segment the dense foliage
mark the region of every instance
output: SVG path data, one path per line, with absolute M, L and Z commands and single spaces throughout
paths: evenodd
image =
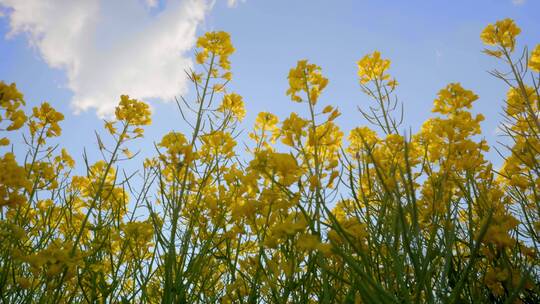
M 138 157 L 126 149 L 144 135 L 144 127 L 152 122 L 148 104 L 122 95 L 113 120 L 105 120 L 104 134 L 115 143 L 109 147 L 103 134 L 98 140 L 102 160 L 91 164 L 85 156 L 86 175 L 73 175 L 74 159 L 54 142 L 61 133 L 62 115 L 45 102 L 25 113 L 25 100 L 14 84 L 0 83 L 0 266 L 0 297 L 3 303 L 429 303 L 540 303 L 540 47 L 517 53 L 516 37 L 521 31 L 510 18 L 488 25 L 481 35 L 486 54 L 505 63 L 508 70 L 492 72 L 508 89 L 501 128 L 507 145 L 499 147 L 505 165 L 496 169 L 484 156 L 490 147 L 480 138 L 482 116 L 469 112 L 478 96 L 455 82 L 441 89 L 434 100 L 433 114 L 415 135 L 399 133 L 402 117 L 395 93 L 398 83 L 389 73 L 391 62 L 376 51 L 358 60 L 359 88 L 373 100 L 370 105 L 360 105 L 361 113 L 371 125 L 354 128 L 346 138 L 334 121 L 340 114 L 336 107 L 322 104 L 327 80 L 318 66 L 302 59 L 289 73 L 287 96 L 306 107 L 307 117 L 294 113 L 282 120 L 270 113 L 259 113 L 242 157 L 236 140 L 238 124 L 246 114 L 242 97 L 226 89 L 232 77 L 229 57 L 235 50 L 226 32 L 210 32 L 198 39 L 197 70 L 188 72 L 196 99 L 178 101 L 180 111 L 191 131 L 188 135 L 174 130 L 155 143 L 155 158 L 146 159 L 136 174 L 125 174 L 121 167 L 125 160 Z M 13 132 L 21 132 L 28 147 L 26 157 L 13 154 Z

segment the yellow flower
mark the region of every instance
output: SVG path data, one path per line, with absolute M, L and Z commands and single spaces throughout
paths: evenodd
M 173 164 L 178 165 L 181 161 L 185 162 L 189 162 L 194 159 L 196 155 L 192 149 L 192 147 L 187 141 L 186 137 L 182 133 L 178 132 L 170 132 L 164 136 L 158 146 L 167 149 L 167 155 L 161 155 L 161 160 L 169 160 Z M 147 163 L 149 165 L 155 162 L 151 161 Z
M 218 111 L 223 113 L 230 114 L 237 119 L 241 121 L 244 118 L 246 113 L 242 96 L 234 93 L 224 95 L 222 102 L 218 109 Z
M 327 122 L 316 127 L 315 132 L 311 128 L 309 131 L 308 141 L 307 143 L 309 147 L 315 147 L 316 144 L 322 149 L 328 152 L 332 151 L 335 149 L 339 149 L 343 135 L 342 131 L 339 128 L 335 123 L 331 121 L 327 121 Z
M 0 160 L 0 208 L 4 206 L 12 207 L 23 204 L 26 199 L 21 193 L 21 191 L 30 189 L 31 185 L 30 181 L 26 178 L 27 174 L 25 169 L 17 164 L 14 153 L 6 153 Z
M 540 44 L 538 44 L 532 52 L 529 59 L 529 63 L 528 65 L 531 70 L 538 72 L 540 72 Z
M 506 19 L 497 21 L 495 24 L 490 24 L 482 31 L 481 35 L 481 39 L 486 45 L 499 46 L 503 48 L 508 48 L 512 52 L 515 47 L 515 38 L 520 34 L 521 30 L 515 23 L 512 19 L 508 18 Z
M 309 64 L 307 60 L 299 60 L 296 67 L 291 69 L 288 76 L 289 84 L 289 88 L 286 93 L 286 94 L 291 96 L 291 99 L 296 102 L 301 102 L 304 100 L 297 94 L 300 92 L 305 92 L 310 103 L 315 105 L 322 91 L 324 90 L 328 83 L 328 79 L 323 76 L 321 72 L 321 67 L 314 64 Z
M 277 127 L 277 123 L 279 122 L 278 117 L 271 113 L 267 112 L 259 112 L 256 118 L 255 125 L 252 132 L 249 133 L 249 137 L 255 141 L 263 147 L 269 149 L 270 147 L 268 142 L 269 140 L 273 144 L 279 135 L 279 130 Z
M 187 144 L 187 140 L 183 134 L 178 132 L 170 132 L 164 136 L 159 144 L 160 147 L 166 148 L 168 153 L 172 155 L 180 154 L 183 153 L 184 146 Z
M 300 235 L 298 239 L 298 247 L 303 250 L 308 250 L 313 251 L 311 250 L 316 250 L 318 245 L 320 244 L 319 238 L 317 236 L 310 234 L 300 234 Z
M 119 104 L 116 108 L 115 112 L 117 120 L 122 121 L 133 126 L 151 125 L 151 113 L 148 104 L 134 99 L 130 99 L 128 95 L 121 95 L 121 99 Z
M 154 232 L 153 226 L 150 221 L 132 221 L 134 222 L 129 222 L 123 225 L 122 229 L 125 235 L 124 237 L 132 243 L 133 247 L 140 250 L 144 250 L 148 248 L 148 244 L 152 239 Z
M 236 142 L 233 138 L 230 133 L 221 131 L 216 131 L 209 134 L 202 136 L 203 145 L 201 149 L 201 156 L 213 156 L 222 155 L 226 157 L 226 158 L 230 158 L 234 156 L 234 147 L 236 146 Z
M 0 146 L 5 146 L 9 145 L 10 142 L 9 139 L 4 137 L 5 138 L 0 138 Z
M 505 211 L 497 211 L 494 215 L 493 213 L 492 221 L 489 225 L 485 236 L 483 240 L 484 243 L 491 243 L 496 245 L 500 248 L 506 247 L 510 247 L 515 245 L 516 241 L 512 236 L 512 232 L 520 223 L 515 217 Z
M 355 156 L 361 151 L 367 148 L 372 148 L 374 144 L 378 142 L 379 140 L 376 133 L 372 130 L 367 127 L 358 127 L 350 131 L 348 139 L 350 144 L 349 143 L 348 151 L 351 155 Z
M 131 158 L 133 157 L 133 153 L 127 148 L 124 148 L 123 147 L 122 152 L 127 158 Z
M 116 134 L 117 131 L 115 125 L 114 127 L 114 122 L 109 121 L 105 121 L 105 125 L 104 125 L 108 132 L 112 135 Z
M 325 114 L 332 112 L 335 109 L 330 105 L 326 106 L 323 110 L 322 113 Z
M 59 156 L 55 157 L 55 162 L 60 169 L 61 169 L 65 166 L 69 166 L 67 167 L 72 168 L 75 166 L 75 162 L 71 156 L 69 154 L 65 148 L 62 148 L 61 153 Z
M 357 62 L 358 68 L 358 75 L 360 78 L 360 83 L 365 84 L 371 81 L 377 80 L 380 81 L 389 80 L 388 84 L 395 87 L 396 83 L 395 80 L 391 80 L 389 75 L 384 73 L 389 69 L 391 63 L 389 59 L 382 59 L 379 51 L 374 51 L 373 53 L 365 56 Z
M 15 83 L 7 85 L 2 81 L 0 81 L 0 123 L 5 120 L 11 121 L 11 124 L 6 127 L 5 126 L 5 130 L 10 131 L 19 129 L 23 126 L 27 119 L 27 118 L 23 110 L 18 108 L 25 105 L 22 93 L 17 90 Z M 6 138 L 0 138 L 0 146 L 4 146 L 9 144 L 9 140 Z M 1 113 L 3 109 L 4 113 Z M 4 128 L 0 127 L 0 130 Z
M 32 284 L 31 280 L 30 280 L 27 278 L 22 277 L 18 277 L 17 280 L 17 282 L 22 289 L 26 289 L 30 288 Z
M 508 274 L 509 273 L 507 271 L 502 269 L 496 268 L 495 269 L 490 267 L 486 273 L 484 277 L 484 282 L 494 295 L 498 296 L 502 296 L 504 293 L 504 289 L 501 283 L 501 281 L 505 281 L 507 279 L 505 278 Z
M 230 36 L 227 32 L 221 31 L 217 31 L 215 32 L 207 32 L 202 36 L 198 38 L 197 45 L 201 50 L 197 55 L 196 59 L 199 64 L 203 64 L 207 61 L 210 54 L 215 57 L 219 57 L 219 66 L 224 70 L 230 70 L 230 64 L 229 57 L 235 50 L 233 46 L 231 41 Z M 225 75 L 224 79 L 230 80 L 230 75 Z
M 518 114 L 527 113 L 529 108 L 535 110 L 537 103 L 537 98 L 536 92 L 534 88 L 527 85 L 523 86 L 527 95 L 525 97 L 520 89 L 514 88 L 510 88 L 507 94 L 506 103 L 506 113 L 511 116 L 517 116 Z
M 64 119 L 63 113 L 57 112 L 49 103 L 45 102 L 38 107 L 33 107 L 33 113 L 32 118 L 30 124 L 30 132 L 33 137 L 38 130 L 44 130 L 44 137 L 56 137 L 61 135 L 61 129 L 58 123 Z M 40 140 L 44 140 L 41 137 Z
M 260 112 L 257 116 L 255 124 L 255 128 L 259 130 L 272 131 L 278 128 L 276 126 L 278 122 L 279 121 L 277 116 L 271 113 L 267 112 Z
M 281 135 L 283 144 L 290 146 L 295 146 L 302 137 L 306 135 L 305 127 L 309 124 L 307 120 L 303 119 L 293 112 L 288 118 L 284 120 L 281 129 L 282 133 Z
M 196 62 L 199 64 L 203 64 L 206 60 L 208 55 L 207 52 L 203 52 L 205 51 L 197 53 L 196 58 Z
M 443 114 L 451 114 L 455 112 L 464 108 L 470 109 L 474 101 L 478 99 L 478 96 L 471 91 L 465 89 L 458 83 L 450 83 L 447 87 L 439 91 L 438 98 L 434 100 L 434 107 L 432 111 Z
M 341 115 L 341 114 L 338 109 L 334 109 L 330 114 L 328 118 L 328 121 L 332 121 L 334 120 Z
M 250 166 L 258 171 L 268 173 L 276 176 L 279 183 L 283 185 L 288 186 L 297 181 L 301 172 L 296 160 L 290 153 L 277 153 L 269 151 L 260 151 L 255 154 L 255 159 L 251 161 Z
M 304 233 L 299 235 L 297 246 L 300 250 L 307 251 L 315 251 L 315 250 L 319 251 L 326 256 L 329 256 L 331 253 L 332 246 L 329 244 L 322 243 L 317 236 L 310 234 L 306 234 Z
M 58 170 L 63 169 L 63 165 L 54 164 L 44 161 L 39 161 L 34 164 L 32 171 L 32 175 L 31 179 L 37 181 L 37 185 L 39 188 L 50 189 L 56 189 L 59 185 L 57 180 Z
M 319 178 L 317 175 L 313 175 L 308 178 L 309 186 L 309 187 L 311 191 L 312 191 L 317 188 L 321 186 Z

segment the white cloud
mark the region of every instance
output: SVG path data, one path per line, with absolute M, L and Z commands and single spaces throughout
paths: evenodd
M 227 5 L 230 7 L 236 7 L 239 2 L 244 2 L 247 0 L 227 0 Z
M 156 7 L 158 5 L 159 1 L 160 0 L 145 0 L 147 5 L 150 7 Z
M 156 6 L 157 0 L 138 1 L 134 0 L 87 0 L 83 1 L 63 0 L 0 0 L 0 4 L 7 8 L 4 13 L 9 19 L 11 30 L 9 35 L 26 34 L 31 45 L 36 47 L 47 64 L 65 71 L 68 79 L 67 86 L 74 94 L 72 104 L 76 111 L 94 108 L 100 116 L 111 114 L 119 99 L 119 95 L 126 94 L 139 99 L 157 98 L 170 101 L 174 96 L 187 92 L 187 81 L 184 70 L 191 66 L 191 50 L 196 40 L 196 31 L 213 3 L 206 0 L 168 0 L 160 12 L 150 12 L 147 8 Z
M 512 3 L 517 6 L 522 5 L 527 1 L 525 0 L 512 0 Z

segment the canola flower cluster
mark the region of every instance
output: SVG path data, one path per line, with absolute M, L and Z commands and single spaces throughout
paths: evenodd
M 226 89 L 232 78 L 229 56 L 235 51 L 228 33 L 211 31 L 198 39 L 196 58 L 200 70 L 189 71 L 196 93 L 195 101 L 178 104 L 190 132 L 170 131 L 155 143 L 156 157 L 146 158 L 136 174 L 123 173 L 122 162 L 137 160 L 131 150 L 152 120 L 148 104 L 122 94 L 113 119 L 104 122 L 108 142 L 97 136 L 101 158 L 93 163 L 84 157 L 85 175 L 74 175 L 75 160 L 56 144 L 64 116 L 45 102 L 26 114 L 24 97 L 13 84 L 0 83 L 0 181 L 0 298 L 7 303 L 536 303 L 540 302 L 540 101 L 540 44 L 527 56 L 514 59 L 520 29 L 510 18 L 488 25 L 480 37 L 489 48 L 484 52 L 508 64 L 510 72 L 492 71 L 508 88 L 501 131 L 509 138 L 500 151 L 505 163 L 497 169 L 484 157 L 490 147 L 481 137 L 483 116 L 470 113 L 479 96 L 459 83 L 450 83 L 435 95 L 431 117 L 413 134 L 400 133 L 401 119 L 395 103 L 397 82 L 390 74 L 390 61 L 375 50 L 358 61 L 359 88 L 372 100 L 368 110 L 359 111 L 371 125 L 354 127 L 347 136 L 335 121 L 341 114 L 335 105 L 321 105 L 328 82 L 321 67 L 302 59 L 289 71 L 287 94 L 293 102 L 305 103 L 307 116 L 294 112 L 282 120 L 270 112 L 259 112 L 249 133 L 250 143 L 238 144 L 238 127 L 246 115 L 243 97 Z M 13 153 L 14 134 L 24 134 L 28 152 L 24 158 Z M 247 148 L 246 160 L 238 154 L 239 145 Z

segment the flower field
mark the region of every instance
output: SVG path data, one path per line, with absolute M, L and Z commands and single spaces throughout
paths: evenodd
M 153 118 L 148 104 L 122 94 L 113 118 L 105 120 L 103 129 L 97 130 L 99 161 L 90 164 L 88 157 L 74 158 L 59 144 L 64 116 L 46 103 L 30 108 L 15 84 L 0 83 L 0 298 L 3 303 L 540 303 L 540 45 L 530 49 L 515 43 L 521 31 L 512 19 L 504 19 L 488 25 L 480 35 L 486 56 L 505 69 L 490 72 L 507 89 L 500 124 L 505 143 L 491 148 L 483 138 L 480 123 L 485 117 L 470 112 L 479 96 L 459 83 L 450 83 L 434 96 L 432 115 L 416 133 L 404 132 L 403 111 L 396 97 L 397 80 L 391 74 L 391 61 L 378 51 L 358 57 L 358 87 L 371 101 L 357 106 L 368 124 L 355 127 L 347 135 L 334 121 L 340 114 L 338 106 L 326 103 L 324 91 L 329 81 L 320 66 L 303 59 L 288 71 L 286 96 L 305 107 L 307 115 L 294 113 L 282 118 L 268 112 L 257 113 L 255 125 L 247 131 L 246 142 L 239 139 L 239 123 L 247 116 L 242 96 L 228 89 L 228 83 L 234 80 L 229 57 L 236 50 L 227 32 L 209 32 L 199 37 L 195 54 L 197 65 L 188 72 L 195 98 L 177 100 L 179 112 L 190 132 L 173 131 L 154 141 L 154 157 L 143 159 L 126 147 L 136 146 Z M 496 148 L 505 164 L 497 169 L 485 155 Z M 137 172 L 126 173 L 122 168 L 127 160 L 140 162 Z

